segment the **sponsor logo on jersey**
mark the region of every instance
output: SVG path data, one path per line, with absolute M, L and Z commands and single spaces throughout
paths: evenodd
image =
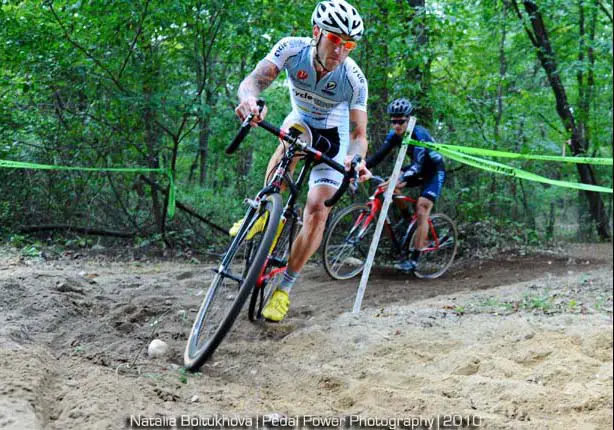
M 333 81 L 331 81 L 327 83 L 325 87 L 325 90 L 330 91 L 332 91 L 337 88 L 337 82 Z
M 361 84 L 365 84 L 366 79 L 365 79 L 364 75 L 358 66 L 354 66 L 352 69 L 352 73 L 355 77 L 360 83 Z
M 280 57 L 283 50 L 287 47 L 287 43 L 285 42 L 284 42 L 279 45 L 274 54 L 276 58 L 277 57 Z
M 329 109 L 336 107 L 340 103 L 336 102 L 330 102 L 323 98 L 318 97 L 307 91 L 293 88 L 293 96 L 304 101 L 307 101 L 316 106 L 320 108 Z
M 304 70 L 299 70 L 297 74 L 297 78 L 300 80 L 306 80 L 308 77 L 308 73 Z
M 331 81 L 332 82 L 328 82 L 322 92 L 327 94 L 333 96 L 336 94 L 336 91 L 334 91 L 337 87 L 337 82 Z

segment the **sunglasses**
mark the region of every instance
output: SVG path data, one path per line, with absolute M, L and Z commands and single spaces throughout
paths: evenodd
M 407 122 L 407 119 L 392 119 L 390 120 L 391 124 L 398 125 L 402 125 Z
M 350 40 L 345 40 L 336 34 L 325 31 L 325 36 L 329 41 L 335 45 L 341 45 L 347 50 L 352 50 L 356 48 L 357 46 L 357 42 Z

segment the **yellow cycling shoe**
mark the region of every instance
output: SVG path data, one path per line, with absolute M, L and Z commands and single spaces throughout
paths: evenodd
M 265 226 L 268 219 L 268 212 L 265 212 L 264 215 L 259 218 L 254 224 L 251 229 L 248 233 L 246 239 L 250 240 L 257 234 L 263 231 Z M 233 237 L 237 235 L 244 221 L 244 217 L 242 219 L 234 223 L 229 232 L 229 236 Z
M 289 296 L 287 292 L 282 290 L 277 289 L 273 294 L 271 298 L 262 311 L 262 316 L 266 319 L 270 321 L 278 322 L 284 319 L 288 311 L 290 303 Z

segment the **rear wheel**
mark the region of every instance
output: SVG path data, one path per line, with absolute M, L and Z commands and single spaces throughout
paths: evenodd
M 261 205 L 259 211 L 254 211 L 245 218 L 244 222 L 249 228 L 242 228 L 229 247 L 217 269 L 198 312 L 189 337 L 184 355 L 184 362 L 187 369 L 197 371 L 214 352 L 231 328 L 254 285 L 264 265 L 275 235 L 282 209 L 280 194 L 268 195 Z M 263 229 L 253 235 L 252 228 L 262 216 L 266 220 Z
M 420 255 L 417 266 L 414 273 L 418 278 L 432 279 L 437 278 L 444 274 L 452 264 L 458 247 L 457 230 L 454 222 L 447 216 L 443 214 L 433 214 L 429 220 L 428 235 L 426 245 Z M 409 249 L 412 250 L 415 246 L 415 226 L 409 241 Z
M 332 220 L 324 238 L 323 261 L 326 272 L 334 279 L 343 280 L 352 278 L 361 273 L 364 267 L 375 229 L 374 219 L 369 219 L 370 209 L 365 203 L 356 203 L 340 211 Z

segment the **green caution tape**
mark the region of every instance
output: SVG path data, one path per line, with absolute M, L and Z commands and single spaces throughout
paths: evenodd
M 471 151 L 485 155 L 496 153 L 500 156 L 524 156 L 524 159 L 544 160 L 548 157 L 548 161 L 556 161 L 577 162 L 578 157 L 566 157 L 544 156 L 525 154 L 516 154 L 499 151 L 485 150 L 477 148 L 470 148 L 453 145 L 435 144 L 437 143 L 416 141 L 406 137 L 404 140 L 404 144 L 420 146 L 436 150 L 448 158 L 486 171 L 548 184 L 568 188 L 599 192 L 610 193 L 614 191 L 610 188 L 587 184 L 556 180 L 551 179 L 514 167 L 490 160 L 477 157 L 464 153 L 450 149 L 451 148 L 457 148 L 470 149 Z M 581 163 L 584 164 L 612 165 L 612 159 L 596 159 L 583 157 L 582 160 L 598 160 L 594 163 Z
M 74 171 L 111 172 L 119 172 L 140 173 L 151 172 L 165 174 L 169 180 L 169 202 L 167 210 L 167 214 L 170 219 L 174 218 L 175 208 L 175 184 L 171 169 L 169 168 L 103 168 L 83 167 L 61 166 L 22 162 L 7 160 L 0 160 L 0 167 L 28 169 L 47 170 Z
M 570 157 L 516 153 L 471 147 L 418 141 L 406 138 L 403 143 L 430 148 L 438 151 L 445 149 L 467 154 L 516 159 L 548 161 L 582 164 L 603 165 L 613 165 L 614 158 L 602 158 L 582 157 L 574 156 Z

